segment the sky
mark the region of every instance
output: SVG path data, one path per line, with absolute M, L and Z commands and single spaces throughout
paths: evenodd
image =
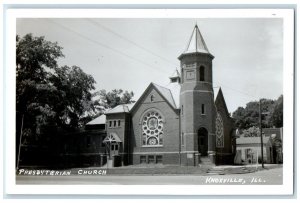
M 64 19 L 54 18 L 23 18 L 17 20 L 17 33 L 21 37 L 30 32 L 35 36 L 45 36 L 46 40 L 56 42 L 63 47 L 62 53 L 66 56 L 58 60 L 59 67 L 65 65 L 71 66 L 75 65 L 81 67 L 84 72 L 93 76 L 96 81 L 96 90 L 104 89 L 108 91 L 115 89 L 129 90 L 135 93 L 134 99 L 137 100 L 151 82 L 164 86 L 169 84 L 169 78 L 176 69 L 180 70 L 180 62 L 177 58 L 185 49 L 194 27 L 197 24 L 211 54 L 215 57 L 213 61 L 213 86 L 222 88 L 228 110 L 232 113 L 240 106 L 245 107 L 246 103 L 262 98 L 277 99 L 283 92 L 283 20 L 278 18 L 209 18 L 161 19 L 155 18 L 151 19 L 135 18 L 128 19 L 122 18 L 68 18 Z

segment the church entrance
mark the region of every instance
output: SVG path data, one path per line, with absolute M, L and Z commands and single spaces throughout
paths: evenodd
M 198 150 L 200 154 L 201 152 L 201 156 L 207 156 L 208 146 L 208 131 L 204 128 L 200 128 L 198 131 Z
M 103 141 L 103 142 L 106 146 L 107 161 L 107 165 L 110 169 L 110 167 L 119 166 L 121 161 L 119 153 L 121 144 L 122 142 L 116 133 L 109 133 L 105 138 Z

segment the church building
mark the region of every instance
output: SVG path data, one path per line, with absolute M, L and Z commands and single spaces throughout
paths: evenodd
M 175 72 L 170 78 L 170 84 L 166 87 L 153 83 L 149 85 L 137 101 L 133 104 L 123 104 L 107 111 L 101 118 L 102 123 L 96 123 L 105 125 L 106 135 L 102 142 L 106 147 L 107 163 L 112 162 L 115 166 L 120 165 L 153 164 L 170 164 L 177 165 L 198 166 L 202 164 L 229 164 L 233 163 L 235 152 L 235 139 L 233 122 L 229 114 L 221 88 L 219 88 L 215 98 L 213 83 L 213 62 L 214 56 L 210 53 L 197 25 L 193 29 L 192 34 L 184 51 L 178 58 L 180 62 L 180 70 Z M 87 126 L 95 123 L 95 121 L 91 121 Z

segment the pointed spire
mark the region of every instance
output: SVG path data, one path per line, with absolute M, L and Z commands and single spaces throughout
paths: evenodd
M 208 53 L 209 55 L 209 51 L 203 38 L 197 25 L 198 24 L 196 24 L 193 31 L 187 46 L 183 54 L 190 53 L 198 52 L 201 53 Z

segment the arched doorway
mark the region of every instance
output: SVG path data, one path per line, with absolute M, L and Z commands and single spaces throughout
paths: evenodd
M 200 128 L 198 131 L 198 150 L 200 154 L 201 152 L 201 156 L 207 156 L 208 146 L 208 131 L 204 128 Z

